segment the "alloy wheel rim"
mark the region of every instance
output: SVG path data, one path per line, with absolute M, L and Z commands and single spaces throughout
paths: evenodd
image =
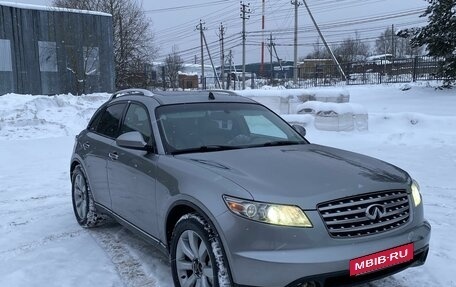
M 184 287 L 207 287 L 214 286 L 214 272 L 212 263 L 207 246 L 200 236 L 195 232 L 191 230 L 186 230 L 181 235 L 178 241 L 176 251 L 176 266 L 178 278 L 181 286 Z
M 78 174 L 75 179 L 73 196 L 74 198 L 75 208 L 78 215 L 81 220 L 85 219 L 87 214 L 87 192 L 86 183 L 84 177 L 80 174 Z

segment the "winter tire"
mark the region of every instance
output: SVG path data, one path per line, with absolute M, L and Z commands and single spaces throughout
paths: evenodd
M 100 225 L 106 221 L 107 216 L 101 213 L 97 212 L 95 207 L 93 198 L 92 193 L 83 169 L 78 165 L 74 170 L 72 174 L 72 197 L 73 209 L 77 220 L 80 225 L 84 227 L 89 228 L 94 227 Z
M 189 214 L 184 216 L 179 220 L 174 229 L 171 241 L 171 265 L 174 284 L 177 287 L 226 287 L 231 286 L 231 282 L 228 265 L 226 259 L 220 240 L 217 234 L 203 218 L 195 214 Z

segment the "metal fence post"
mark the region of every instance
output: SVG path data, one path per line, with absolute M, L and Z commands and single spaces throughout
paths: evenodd
M 254 74 L 255 73 L 251 72 L 251 89 L 254 89 L 255 87 L 255 81 Z
M 413 67 L 412 78 L 413 82 L 416 82 L 416 76 L 418 61 L 418 56 L 415 56 L 413 63 Z

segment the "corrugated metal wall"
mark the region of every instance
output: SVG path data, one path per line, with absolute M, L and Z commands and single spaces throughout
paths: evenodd
M 115 75 L 113 49 L 112 17 L 99 15 L 69 12 L 33 10 L 4 6 L 0 5 L 0 95 L 11 92 L 25 94 L 49 94 L 70 93 L 77 94 L 99 92 L 113 92 L 115 85 Z

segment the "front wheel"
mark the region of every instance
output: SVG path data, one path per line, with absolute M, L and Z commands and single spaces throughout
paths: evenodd
M 209 224 L 200 216 L 193 214 L 188 214 L 181 218 L 176 225 L 173 234 L 171 241 L 171 264 L 174 283 L 175 287 L 226 287 L 231 286 L 231 281 L 228 266 L 219 237 L 211 228 Z

